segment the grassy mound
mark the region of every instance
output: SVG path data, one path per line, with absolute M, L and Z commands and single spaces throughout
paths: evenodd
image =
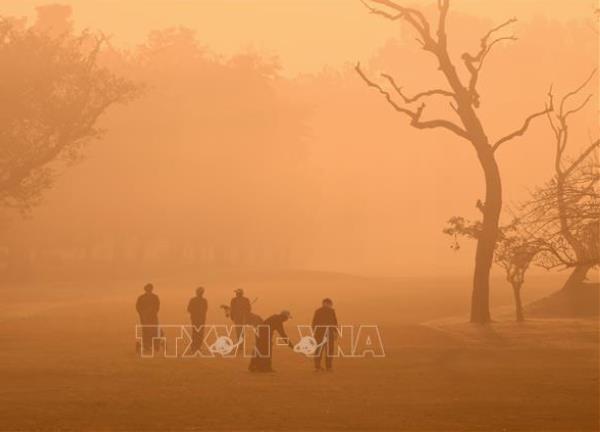
M 595 317 L 599 316 L 600 288 L 600 284 L 596 283 L 584 283 L 578 286 L 568 289 L 563 289 L 554 293 L 549 296 L 536 301 L 526 306 L 525 311 L 525 316 L 542 317 L 567 318 L 574 318 Z

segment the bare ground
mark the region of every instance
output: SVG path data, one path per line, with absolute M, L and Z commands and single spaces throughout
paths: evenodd
M 293 297 L 312 300 L 326 288 L 341 300 L 336 303 L 342 322 L 380 322 L 386 358 L 338 360 L 333 374 L 314 374 L 309 360 L 282 348 L 275 348 L 276 374 L 254 375 L 247 372 L 245 359 L 139 359 L 133 352 L 135 316 L 131 306 L 139 287 L 119 284 L 94 296 L 32 300 L 25 289 L 18 295 L 5 296 L 0 323 L 0 430 L 395 430 L 422 431 L 598 431 L 599 406 L 598 327 L 597 320 L 531 320 L 522 324 L 513 323 L 509 307 L 496 313 L 497 323 L 483 327 L 466 324 L 464 318 L 440 319 L 447 305 L 460 304 L 451 294 L 428 310 L 424 287 L 399 293 L 392 282 L 331 276 L 306 279 L 255 281 L 244 286 L 259 294 L 256 309 L 263 315 L 274 311 L 293 292 Z M 189 291 L 162 288 L 163 322 L 185 322 L 184 304 Z M 216 306 L 229 296 L 233 281 L 215 282 L 208 286 L 212 322 L 224 322 Z M 295 324 L 307 321 L 315 301 L 294 302 Z M 279 293 L 265 297 L 276 286 L 281 287 Z M 410 312 L 422 308 L 421 317 Z

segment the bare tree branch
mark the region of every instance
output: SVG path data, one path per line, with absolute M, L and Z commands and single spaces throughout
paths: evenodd
M 402 6 L 390 0 L 360 0 L 370 12 L 377 15 L 383 16 L 389 19 L 395 20 L 401 18 L 405 20 L 416 29 L 420 36 L 419 42 L 423 48 L 429 51 L 433 51 L 436 45 L 436 44 L 431 35 L 430 26 L 424 15 L 418 10 Z M 380 9 L 375 8 L 369 5 L 366 1 L 384 6 L 398 12 L 397 14 L 392 14 Z
M 492 150 L 495 152 L 502 144 L 522 135 L 527 131 L 532 120 L 536 118 L 547 114 L 553 110 L 547 107 L 542 111 L 532 114 L 526 118 L 522 126 L 517 130 L 507 135 L 500 139 L 493 145 Z
M 553 132 L 558 141 L 561 132 L 555 124 L 553 119 L 552 118 L 551 111 L 548 111 L 546 114 L 550 125 Z M 553 90 L 553 86 L 551 85 L 549 90 L 548 93 L 548 98 L 549 102 L 546 106 L 546 108 L 553 107 L 554 103 L 554 98 L 552 90 Z
M 437 36 L 438 34 L 438 43 L 441 47 L 446 48 L 447 44 L 446 25 L 446 21 L 449 8 L 449 0 L 438 0 L 438 4 L 439 14 Z
M 391 14 L 387 12 L 370 6 L 363 0 L 361 0 L 361 3 L 373 14 L 385 17 L 386 18 L 392 20 L 396 20 L 402 18 L 403 14 L 402 12 L 395 14 Z
M 398 86 L 392 76 L 381 72 L 381 76 L 389 81 L 389 82 L 395 90 L 398 95 L 402 98 L 405 103 L 412 103 L 418 101 L 420 98 L 428 96 L 437 95 L 446 96 L 450 97 L 455 98 L 455 94 L 451 91 L 440 89 L 435 89 L 422 92 L 418 93 L 412 97 L 407 96 L 402 92 L 402 88 Z
M 565 177 L 572 173 L 582 161 L 584 161 L 590 153 L 591 154 L 600 144 L 600 139 L 598 139 L 589 145 L 580 155 L 564 172 Z
M 565 105 L 569 98 L 570 98 L 579 93 L 582 89 L 586 87 L 588 83 L 589 83 L 596 73 L 597 69 L 594 69 L 589 76 L 579 87 L 568 93 L 564 96 L 561 102 L 559 110 L 559 115 L 562 116 L 564 115 L 564 109 Z
M 416 117 L 416 112 L 414 112 L 402 107 L 395 102 L 388 91 L 384 90 L 380 85 L 370 80 L 362 71 L 360 67 L 360 63 L 356 63 L 355 69 L 359 75 L 368 86 L 377 89 L 386 99 L 389 104 L 397 111 L 405 114 L 412 119 L 415 115 Z
M 596 73 L 596 68 L 589 75 L 578 87 L 564 95 L 561 99 L 558 111 L 554 111 L 554 115 L 547 114 L 549 121 L 555 136 L 555 171 L 559 177 L 563 177 L 567 175 L 562 168 L 563 156 L 566 151 L 569 139 L 569 117 L 584 109 L 592 98 L 592 94 L 590 94 L 577 105 L 573 108 L 569 109 L 567 107 L 568 101 L 572 98 L 576 96 L 589 84 Z M 585 156 L 581 159 L 577 160 L 575 165 L 570 165 L 572 166 L 566 170 L 571 171 L 597 146 L 592 143 L 589 149 L 584 151 Z
M 564 118 L 565 120 L 571 115 L 581 110 L 585 107 L 592 97 L 594 95 L 590 94 L 589 94 L 585 100 L 579 105 L 572 109 L 564 113 Z
M 473 100 L 474 107 L 478 107 L 480 103 L 480 98 L 477 89 L 477 83 L 479 78 L 479 74 L 484 63 L 485 58 L 491 50 L 493 46 L 502 41 L 509 40 L 516 40 L 516 37 L 512 36 L 500 37 L 490 41 L 491 36 L 496 32 L 518 20 L 516 18 L 512 18 L 490 30 L 480 41 L 480 50 L 474 55 L 465 52 L 462 56 L 463 61 L 470 75 L 468 90 Z
M 355 69 L 359 75 L 368 86 L 377 89 L 385 97 L 388 102 L 395 110 L 408 116 L 411 120 L 411 126 L 420 129 L 444 128 L 467 140 L 469 139 L 467 132 L 459 126 L 452 122 L 444 119 L 427 120 L 425 121 L 421 120 L 425 105 L 424 103 L 419 106 L 415 112 L 411 110 L 401 106 L 395 102 L 389 92 L 384 89 L 378 84 L 369 79 L 360 68 L 360 63 L 357 63 Z
M 428 32 L 429 30 L 429 24 L 422 13 L 419 10 L 402 6 L 390 0 L 368 0 L 374 3 L 380 4 L 395 10 L 403 14 L 406 19 L 412 24 L 417 24 L 417 26 Z

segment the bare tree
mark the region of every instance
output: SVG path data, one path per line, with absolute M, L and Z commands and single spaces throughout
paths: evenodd
M 526 272 L 532 262 L 546 269 L 567 268 L 573 269 L 564 286 L 567 291 L 581 285 L 590 269 L 600 264 L 600 192 L 599 188 L 600 174 L 597 151 L 600 144 L 598 139 L 593 140 L 574 158 L 567 157 L 571 116 L 583 110 L 592 99 L 590 93 L 577 102 L 571 103 L 589 84 L 595 75 L 595 70 L 579 87 L 562 97 L 556 110 L 548 113 L 548 120 L 555 137 L 554 176 L 542 186 L 535 188 L 530 197 L 513 210 L 513 223 L 500 227 L 494 261 L 506 271 L 507 279 L 513 287 L 516 308 L 517 320 L 524 320 L 520 294 Z M 460 217 L 452 217 L 443 232 L 454 237 L 453 249 L 459 249 L 458 237 L 478 239 L 482 230 L 482 223 L 478 221 L 473 222 Z
M 104 37 L 85 32 L 77 36 L 67 31 L 57 35 L 32 27 L 26 27 L 23 21 L 0 18 L 0 92 L 2 103 L 0 110 L 0 205 L 14 207 L 25 211 L 38 202 L 42 192 L 52 184 L 59 166 L 77 159 L 84 144 L 102 134 L 96 125 L 98 118 L 113 104 L 130 100 L 138 93 L 138 86 L 98 65 L 98 54 L 105 41 Z
M 549 269 L 562 267 L 573 269 L 564 286 L 565 289 L 576 288 L 584 281 L 590 269 L 600 264 L 599 244 L 600 240 L 599 226 L 600 222 L 600 192 L 598 184 L 600 177 L 597 149 L 600 145 L 600 139 L 594 139 L 574 158 L 568 157 L 568 148 L 570 137 L 570 122 L 573 115 L 583 110 L 591 100 L 592 94 L 587 94 L 578 101 L 574 101 L 590 83 L 596 75 L 594 70 L 581 85 L 561 98 L 556 110 L 548 114 L 549 123 L 554 135 L 554 176 L 550 181 L 533 191 L 531 198 L 520 206 L 518 215 L 528 236 L 544 242 L 544 253 L 537 258 L 539 265 Z
M 518 235 L 509 235 L 499 242 L 496 250 L 495 259 L 496 263 L 505 270 L 507 281 L 512 285 L 515 305 L 516 320 L 520 322 L 524 320 L 523 307 L 521 297 L 521 290 L 525 280 L 525 274 L 537 254 L 540 253 L 540 243 L 528 240 Z
M 498 32 L 515 22 L 514 17 L 493 28 L 481 38 L 479 50 L 475 53 L 463 53 L 461 60 L 467 72 L 465 78 L 459 75 L 454 61 L 450 57 L 448 49 L 448 36 L 446 30 L 446 20 L 449 9 L 449 0 L 437 0 L 438 12 L 437 28 L 433 31 L 432 26 L 421 11 L 403 6 L 392 0 L 365 0 L 363 2 L 370 12 L 389 20 L 403 20 L 416 31 L 418 42 L 424 50 L 435 57 L 449 87 L 445 89 L 431 89 L 417 93 L 413 96 L 407 96 L 391 75 L 385 74 L 380 75 L 391 87 L 390 91 L 367 76 L 358 63 L 355 69 L 367 85 L 378 90 L 396 111 L 408 117 L 412 126 L 418 129 L 442 128 L 467 141 L 473 146 L 484 173 L 485 181 L 485 200 L 478 205 L 483 215 L 481 233 L 477 239 L 477 244 L 471 304 L 471 322 L 478 323 L 490 322 L 489 299 L 489 276 L 498 234 L 498 227 L 502 204 L 502 192 L 501 179 L 495 156 L 496 151 L 504 144 L 525 134 L 532 120 L 545 114 L 551 110 L 551 106 L 527 116 L 520 127 L 502 137 L 492 140 L 487 135 L 478 113 L 481 102 L 481 98 L 478 90 L 478 83 L 484 63 L 494 46 L 503 41 L 515 40 L 515 36 L 498 36 Z M 455 121 L 444 118 L 424 119 L 426 100 L 433 96 L 447 98 L 452 109 L 459 121 Z

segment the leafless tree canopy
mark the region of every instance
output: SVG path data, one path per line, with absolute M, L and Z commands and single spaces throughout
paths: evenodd
M 538 264 L 549 269 L 559 267 L 592 267 L 600 263 L 599 250 L 600 235 L 599 231 L 600 217 L 600 208 L 598 180 L 600 176 L 598 158 L 599 139 L 590 139 L 590 143 L 576 156 L 570 156 L 568 152 L 570 137 L 570 118 L 584 109 L 592 99 L 592 93 L 583 93 L 595 76 L 594 70 L 580 86 L 564 95 L 554 112 L 548 114 L 548 120 L 554 136 L 554 177 L 545 184 L 533 191 L 531 199 L 521 205 L 517 212 L 525 234 L 530 238 L 537 239 L 544 244 L 542 252 L 538 257 Z
M 495 46 L 504 41 L 513 41 L 518 39 L 513 35 L 501 35 L 500 32 L 518 20 L 512 18 L 491 29 L 481 38 L 479 50 L 474 53 L 464 52 L 460 58 L 466 71 L 465 77 L 460 76 L 448 52 L 448 36 L 446 32 L 446 22 L 450 0 L 438 0 L 439 15 L 436 29 L 434 34 L 429 22 L 421 11 L 403 6 L 389 0 L 361 0 L 367 9 L 373 14 L 392 20 L 405 20 L 417 33 L 416 39 L 423 49 L 436 57 L 439 63 L 439 69 L 445 76 L 450 88 L 446 89 L 433 88 L 408 95 L 392 76 L 386 73 L 381 73 L 381 78 L 388 83 L 390 89 L 368 77 L 358 62 L 355 68 L 357 72 L 367 85 L 379 91 L 394 109 L 410 118 L 412 126 L 419 129 L 444 128 L 463 138 L 471 141 L 476 138 L 468 131 L 471 127 L 471 109 L 480 107 L 481 99 L 478 89 L 478 84 L 485 61 Z M 450 108 L 458 115 L 450 118 L 425 119 L 425 111 L 429 97 L 446 97 Z M 546 114 L 551 110 L 551 105 L 526 117 L 520 127 L 489 144 L 495 152 L 502 144 L 522 135 L 526 132 L 532 120 Z

